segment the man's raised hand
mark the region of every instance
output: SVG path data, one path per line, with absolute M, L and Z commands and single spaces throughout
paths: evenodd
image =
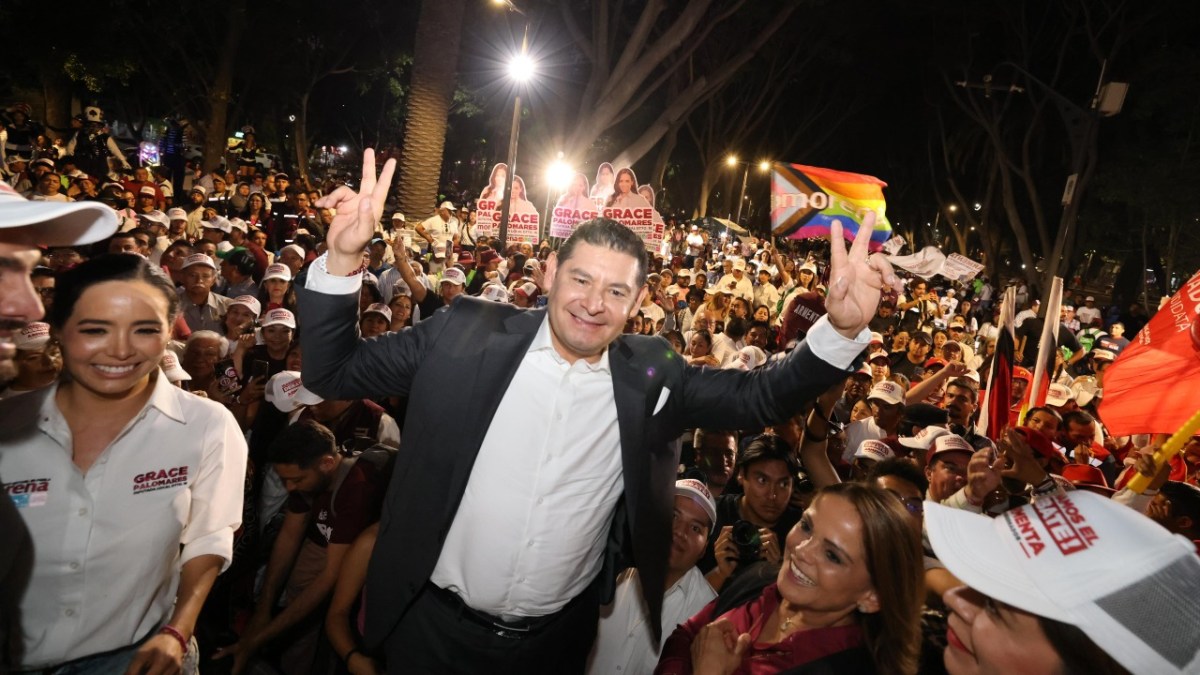
M 885 286 L 897 289 L 897 280 L 891 266 L 882 255 L 869 255 L 869 243 L 877 215 L 872 210 L 864 217 L 850 250 L 846 250 L 841 222 L 835 220 L 831 227 L 831 266 L 830 283 L 826 299 L 826 308 L 831 324 L 840 334 L 853 339 L 865 328 L 876 312 L 881 296 L 881 291 Z
M 381 218 L 395 168 L 395 159 L 386 160 L 382 171 L 377 178 L 374 151 L 368 148 L 363 153 L 363 170 L 359 193 L 344 185 L 316 202 L 317 207 L 336 209 L 336 214 L 326 232 L 326 245 L 329 253 L 327 267 L 329 273 L 338 276 L 350 274 L 362 265 L 362 252 L 374 235 L 376 222 Z

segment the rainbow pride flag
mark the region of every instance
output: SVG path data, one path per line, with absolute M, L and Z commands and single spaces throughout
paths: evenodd
M 774 163 L 771 184 L 771 214 L 772 228 L 774 236 L 799 239 L 828 236 L 832 222 L 836 219 L 842 223 L 845 239 L 853 240 L 866 213 L 872 210 L 876 212 L 876 222 L 871 238 L 870 249 L 877 252 L 892 235 L 892 229 L 885 212 L 886 205 L 882 190 L 887 184 L 872 176 L 794 164 Z

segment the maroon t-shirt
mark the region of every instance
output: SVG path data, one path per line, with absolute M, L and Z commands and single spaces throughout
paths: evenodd
M 289 495 L 286 506 L 289 513 L 312 513 L 306 532 L 307 538 L 322 547 L 332 544 L 350 544 L 367 527 L 379 519 L 388 478 L 380 467 L 368 460 L 360 460 L 355 463 L 338 489 L 336 505 L 330 505 L 334 494 L 332 489 L 322 492 L 310 501 L 299 493 L 294 492 Z

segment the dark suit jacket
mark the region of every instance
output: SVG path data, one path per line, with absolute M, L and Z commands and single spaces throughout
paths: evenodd
M 357 330 L 358 293 L 338 296 L 312 292 L 297 284 L 305 387 L 328 399 L 351 399 L 390 395 L 406 395 L 410 402 L 403 437 L 368 574 L 367 645 L 380 645 L 431 576 L 463 495 L 475 458 L 505 391 L 547 312 L 525 309 L 464 297 L 408 330 L 362 341 Z M 671 442 L 687 428 L 735 429 L 759 428 L 785 419 L 848 373 L 819 360 L 802 344 L 781 364 L 751 372 L 689 367 L 662 338 L 625 335 L 611 344 L 609 355 L 620 434 L 624 485 L 623 505 L 614 518 L 600 582 L 603 597 L 611 597 L 617 570 L 617 553 L 626 545 L 641 576 L 652 628 L 659 628 L 673 513 L 673 488 L 678 465 L 677 446 Z M 665 406 L 654 414 L 663 388 L 670 390 Z

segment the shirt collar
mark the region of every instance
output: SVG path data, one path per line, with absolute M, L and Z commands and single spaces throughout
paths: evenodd
M 165 416 L 181 424 L 186 423 L 179 397 L 179 393 L 185 393 L 173 386 L 160 370 L 155 369 L 150 376 L 151 395 L 144 406 L 134 418 L 135 420 L 144 416 L 148 410 L 152 408 L 156 409 Z M 61 382 L 53 386 L 42 405 L 42 418 L 46 423 L 53 419 L 62 419 L 62 414 L 56 403 L 56 394 Z
M 547 310 L 529 348 L 529 353 L 547 352 L 558 364 L 569 367 L 570 365 L 555 348 L 552 341 L 550 332 L 549 315 Z M 590 363 L 582 359 L 576 362 L 587 372 L 600 372 L 611 374 L 609 358 L 609 350 L 605 349 L 597 363 Z

